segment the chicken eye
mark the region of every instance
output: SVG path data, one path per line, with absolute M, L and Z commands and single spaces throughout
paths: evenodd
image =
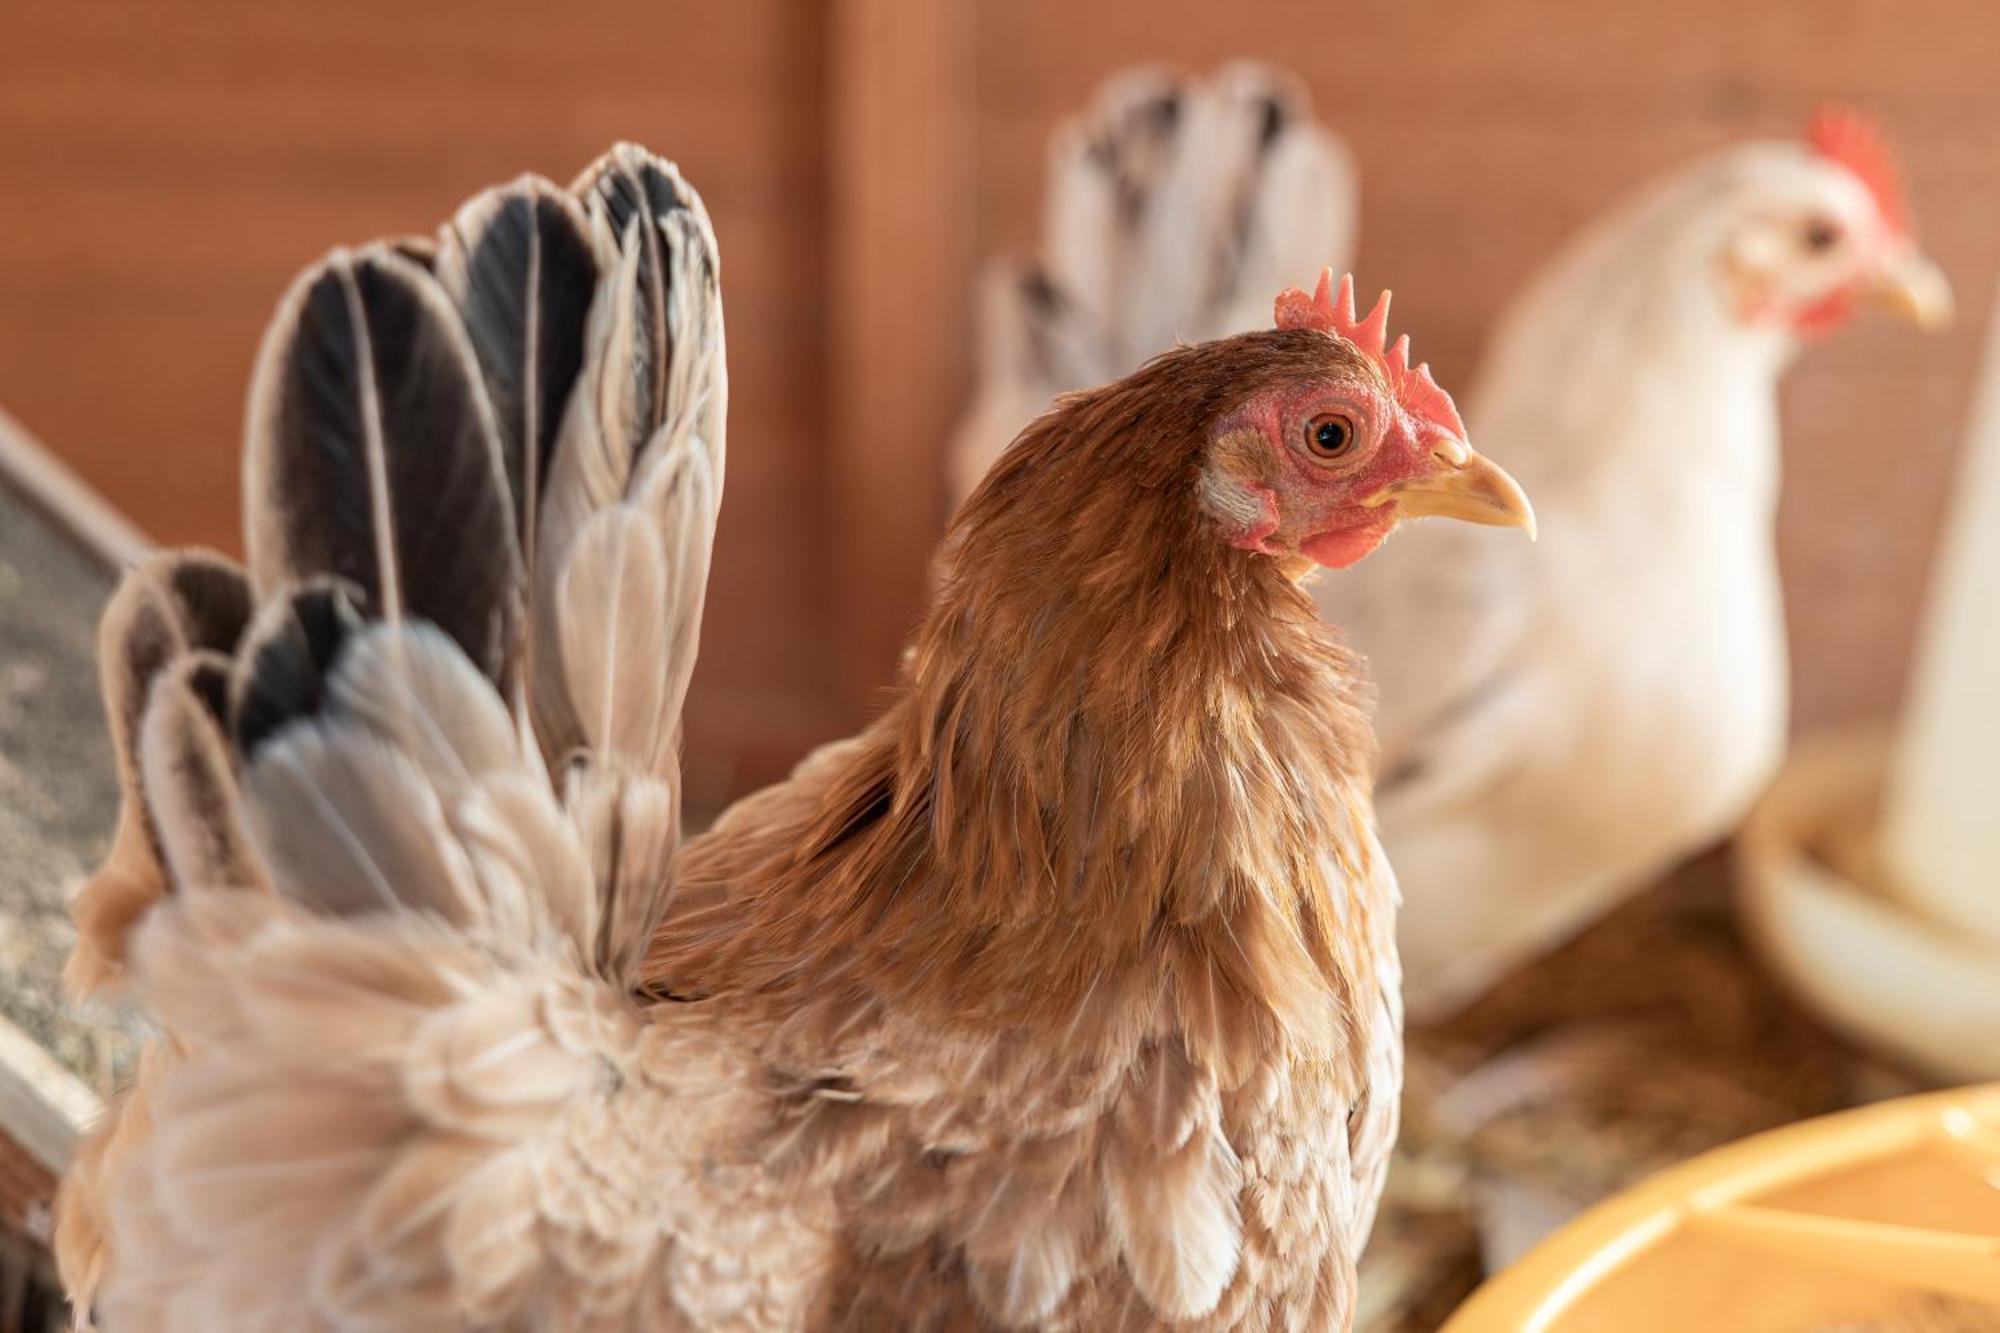
M 1333 460 L 1345 456 L 1353 447 L 1356 435 L 1351 419 L 1342 414 L 1323 414 L 1314 417 L 1307 423 L 1304 434 L 1306 449 L 1313 457 L 1324 460 Z
M 1841 231 L 1835 223 L 1825 218 L 1814 218 L 1807 222 L 1801 234 L 1801 243 L 1806 250 L 1813 253 L 1825 253 L 1837 245 L 1841 239 Z

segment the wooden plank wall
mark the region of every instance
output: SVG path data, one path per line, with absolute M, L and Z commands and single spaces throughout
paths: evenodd
M 565 178 L 614 137 L 635 137 L 679 158 L 706 194 L 723 240 L 734 371 L 730 482 L 692 737 L 715 789 L 768 775 L 808 742 L 842 732 L 862 715 L 922 592 L 921 563 L 940 522 L 937 439 L 963 389 L 973 259 L 1032 240 L 1046 132 L 1114 68 L 1144 59 L 1201 67 L 1240 53 L 1294 66 L 1356 151 L 1365 181 L 1361 276 L 1396 287 L 1399 317 L 1447 381 L 1464 381 L 1496 308 L 1564 234 L 1649 175 L 1744 133 L 1790 133 L 1823 95 L 1873 107 L 1903 147 L 1928 246 L 1956 279 L 1969 321 L 1936 341 L 1875 323 L 1808 353 L 1787 386 L 1788 484 L 1782 527 L 1804 722 L 1887 711 L 1896 699 L 2000 253 L 1999 11 L 1986 0 L 1697 0 L 1589 14 L 1553 0 L 1367 6 L 1296 0 L 1219 5 L 1202 0 L 593 0 L 559 9 L 522 0 L 269 6 L 239 0 L 26 0 L 0 8 L 0 402 L 162 539 L 234 545 L 239 406 L 258 331 L 290 274 L 329 244 L 430 225 L 468 191 L 527 167 Z
M 925 558 L 936 536 L 944 497 L 937 472 L 938 446 L 956 416 L 965 383 L 965 279 L 974 261 L 972 126 L 970 9 L 956 0 L 843 0 L 836 7 L 830 51 L 832 152 L 828 399 L 838 446 L 826 504 L 832 522 L 837 696 L 850 704 L 875 697 L 890 674 L 926 588 Z

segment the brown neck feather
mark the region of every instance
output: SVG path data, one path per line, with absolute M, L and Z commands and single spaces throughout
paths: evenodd
M 1336 1037 L 1355 987 L 1374 981 L 1367 956 L 1389 916 L 1369 864 L 1367 777 L 1373 754 L 1354 664 L 1274 560 L 1230 548 L 1197 506 L 1195 478 L 1219 390 L 1202 379 L 1241 383 L 1242 370 L 1195 360 L 1221 344 L 1174 353 L 1118 386 L 1071 397 L 1028 429 L 961 512 L 941 556 L 941 588 L 907 655 L 896 701 L 844 754 L 788 848 L 774 847 L 738 950 L 701 972 L 749 986 L 779 937 L 836 968 L 866 971 L 868 985 L 928 998 L 965 1016 L 1074 1015 L 1087 998 L 1116 1025 L 1176 1023 L 1204 1046 L 1240 1040 L 1242 1024 L 1274 1021 L 1310 1046 Z M 697 845 L 683 878 L 703 874 Z

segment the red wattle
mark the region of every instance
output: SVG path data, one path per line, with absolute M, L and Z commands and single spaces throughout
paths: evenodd
M 1812 336 L 1827 334 L 1847 322 L 1854 310 L 1856 301 L 1852 291 L 1840 289 L 1829 293 L 1816 302 L 1798 311 L 1792 319 L 1793 329 L 1801 335 Z
M 1387 536 L 1394 523 L 1393 515 L 1378 521 L 1372 521 L 1360 526 L 1321 533 L 1307 539 L 1301 545 L 1301 552 L 1320 566 L 1331 569 L 1343 569 L 1353 565 L 1374 551 Z

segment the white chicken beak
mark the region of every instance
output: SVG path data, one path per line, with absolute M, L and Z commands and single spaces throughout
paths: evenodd
M 1446 517 L 1479 524 L 1523 528 L 1532 542 L 1536 536 L 1536 521 L 1530 501 L 1518 483 L 1499 466 L 1456 441 L 1448 441 L 1432 451 L 1436 467 L 1419 476 L 1393 483 L 1362 501 L 1367 508 L 1393 502 L 1400 517 Z
M 1949 281 L 1935 264 L 1912 248 L 1901 251 L 1887 262 L 1865 291 L 1870 302 L 1890 313 L 1905 319 L 1921 330 L 1934 331 L 1948 326 L 1954 317 L 1955 303 Z

